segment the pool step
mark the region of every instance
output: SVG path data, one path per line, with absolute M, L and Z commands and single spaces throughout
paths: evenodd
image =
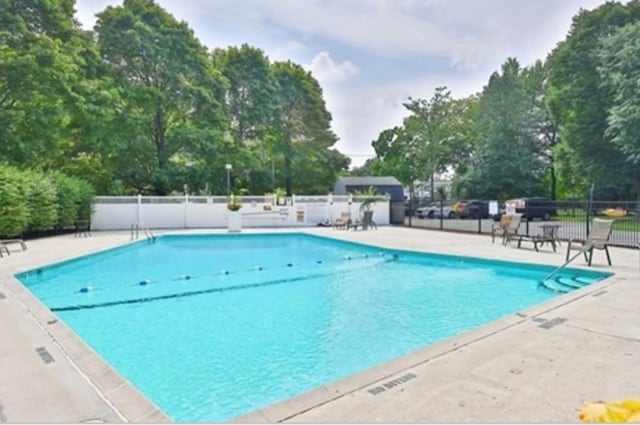
M 552 279 L 546 279 L 540 282 L 539 282 L 538 286 L 547 290 L 559 293 L 567 293 L 573 290 L 581 288 L 593 282 L 590 280 L 586 280 L 580 276 L 573 276 L 569 277 L 565 276 L 557 276 Z

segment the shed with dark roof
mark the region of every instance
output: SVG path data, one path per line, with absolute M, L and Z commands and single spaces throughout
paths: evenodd
M 391 202 L 404 202 L 404 193 L 402 185 L 394 176 L 383 176 L 381 177 L 339 177 L 335 184 L 333 193 L 337 195 L 345 195 L 359 191 L 366 191 L 369 187 L 373 187 L 379 195 L 388 194 Z
M 375 189 L 376 193 L 381 195 L 388 194 L 390 198 L 390 220 L 392 224 L 403 224 L 405 215 L 405 200 L 403 186 L 394 176 L 384 176 L 378 177 L 368 176 L 366 177 L 339 177 L 334 186 L 334 195 L 343 195 L 352 194 L 358 191 L 365 191 L 372 187 Z

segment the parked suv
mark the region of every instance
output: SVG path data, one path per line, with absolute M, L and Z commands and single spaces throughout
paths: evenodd
M 475 200 L 470 200 L 465 202 L 462 208 L 458 213 L 459 218 L 471 218 L 475 219 L 482 218 L 489 218 L 489 210 L 487 201 Z
M 522 198 L 509 200 L 505 203 L 508 210 L 513 207 L 516 213 L 521 213 L 523 219 L 532 220 L 535 218 L 539 218 L 546 221 L 551 219 L 551 217 L 557 214 L 555 206 L 555 202 L 547 198 L 539 197 L 530 197 L 526 198 Z

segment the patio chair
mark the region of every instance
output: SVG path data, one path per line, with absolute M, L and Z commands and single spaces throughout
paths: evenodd
M 579 250 L 583 251 L 584 257 L 590 267 L 592 263 L 593 251 L 595 249 L 604 250 L 606 254 L 609 266 L 612 265 L 608 248 L 608 242 L 612 231 L 614 220 L 609 220 L 594 218 L 592 224 L 591 230 L 586 240 L 577 240 L 573 239 L 569 241 L 567 249 L 566 260 L 568 262 L 569 258 L 571 250 Z M 589 254 L 587 257 L 587 251 Z
M 374 228 L 377 230 L 377 226 L 375 222 L 374 222 L 372 218 L 373 214 L 373 211 L 369 210 L 370 211 L 364 211 L 362 220 L 361 224 L 363 230 L 367 230 L 369 227 Z
M 502 232 L 502 244 L 506 245 L 513 239 L 518 239 L 518 233 L 522 216 L 519 212 L 515 214 L 509 214 L 510 218 L 505 219 L 506 224 Z
M 351 213 L 349 212 L 342 212 L 340 217 L 334 222 L 333 228 L 336 229 L 348 229 L 351 224 Z
M 504 214 L 500 217 L 500 221 L 496 223 L 493 223 L 491 231 L 492 243 L 496 242 L 495 241 L 495 237 L 499 235 L 504 237 L 505 232 L 511 220 L 512 215 Z

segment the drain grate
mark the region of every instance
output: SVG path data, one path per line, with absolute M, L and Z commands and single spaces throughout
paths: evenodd
M 538 326 L 540 328 L 546 329 L 550 329 L 567 321 L 567 319 L 565 318 L 558 317 L 553 319 L 546 321 Z
M 55 360 L 45 347 L 37 347 L 35 350 L 37 354 L 38 354 L 45 364 L 53 363 Z

